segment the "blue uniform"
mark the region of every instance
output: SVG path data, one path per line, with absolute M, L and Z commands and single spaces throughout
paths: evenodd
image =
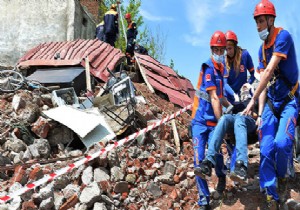
M 226 82 L 225 83 L 225 94 L 227 98 L 230 103 L 234 104 L 234 98 L 233 94 L 235 93 L 239 95 L 240 94 L 240 90 L 243 85 L 248 82 L 248 83 L 252 84 L 253 83 L 255 79 L 254 74 L 254 67 L 252 59 L 250 55 L 247 50 L 243 49 L 242 52 L 240 64 L 239 74 L 237 76 L 235 71 L 233 63 L 230 67 L 229 74 Z M 248 81 L 247 80 L 247 70 L 249 71 L 250 75 L 250 77 Z
M 288 176 L 290 170 L 293 165 L 292 154 L 293 142 L 297 117 L 298 116 L 297 105 L 295 98 L 290 100 L 281 111 L 280 106 L 284 101 L 291 89 L 291 88 L 288 84 L 296 85 L 298 78 L 298 68 L 296 60 L 295 47 L 291 36 L 288 31 L 275 28 L 274 35 L 268 45 L 263 44 L 260 48 L 259 53 L 259 70 L 263 71 L 266 65 L 270 60 L 273 54 L 282 58 L 278 65 L 279 69 L 279 77 L 274 84 L 268 87 L 267 97 L 269 101 L 265 106 L 262 115 L 262 122 L 259 128 L 260 146 L 261 155 L 260 159 L 260 182 L 261 188 L 266 190 L 266 193 L 278 201 L 279 197 L 276 191 L 276 186 L 277 178 L 283 178 Z M 278 113 L 279 117 L 274 116 L 274 112 Z
M 105 13 L 104 18 L 104 26 L 105 42 L 111 45 L 111 46 L 115 46 L 115 43 L 118 32 L 119 34 L 118 23 L 118 13 L 114 10 L 112 9 Z
M 105 40 L 104 27 L 104 22 L 101 22 L 101 23 L 97 25 L 96 30 L 96 36 L 99 40 L 103 41 Z
M 194 151 L 194 165 L 195 167 L 199 166 L 199 163 L 204 159 L 205 155 L 205 148 L 207 143 L 209 144 L 211 138 L 216 124 L 217 124 L 217 120 L 214 114 L 211 102 L 209 101 L 209 97 L 208 90 L 216 90 L 218 97 L 221 98 L 223 97 L 223 77 L 225 69 L 223 64 L 220 65 L 223 66 L 219 69 L 218 65 L 210 58 L 206 63 L 202 64 L 202 68 L 200 74 L 198 82 L 196 95 L 194 99 L 193 112 L 193 119 L 191 124 L 192 126 L 193 139 Z M 199 192 L 199 198 L 198 205 L 205 205 L 209 204 L 209 197 L 210 195 L 206 180 L 199 178 L 201 177 L 196 176 L 196 182 L 197 188 Z M 215 169 L 218 177 L 226 175 L 222 171 L 224 165 L 223 162 L 223 158 L 221 155 L 216 158 L 217 165 Z

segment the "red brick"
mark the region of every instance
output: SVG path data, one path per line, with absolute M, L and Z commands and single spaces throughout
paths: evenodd
M 35 205 L 33 201 L 27 201 L 23 202 L 22 206 L 22 210 L 38 210 L 38 207 Z
M 32 125 L 31 131 L 35 133 L 38 136 L 42 138 L 46 138 L 50 129 L 50 125 L 47 119 L 44 118 L 40 116 L 36 122 Z
M 75 206 L 79 201 L 78 196 L 75 194 L 67 200 L 59 209 L 60 210 L 67 210 Z
M 93 16 L 95 21 L 97 25 L 99 21 L 99 7 L 102 0 L 80 0 L 81 5 L 85 6 L 88 10 Z M 104 15 L 103 13 L 102 15 Z
M 23 166 L 18 165 L 15 169 L 13 178 L 12 179 L 12 183 L 13 181 L 12 185 L 14 182 L 22 182 L 20 181 L 24 178 L 23 177 L 26 173 L 26 171 L 21 167 Z

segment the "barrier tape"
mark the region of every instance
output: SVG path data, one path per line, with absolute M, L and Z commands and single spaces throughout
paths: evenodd
M 70 164 L 66 167 L 58 170 L 50 174 L 45 175 L 43 178 L 32 183 L 27 184 L 26 186 L 8 195 L 7 195 L 0 197 L 0 203 L 5 203 L 10 200 L 25 193 L 30 190 L 35 188 L 45 183 L 50 182 L 54 179 L 62 175 L 71 171 L 75 168 L 87 163 L 92 160 L 120 146 L 121 146 L 129 141 L 134 139 L 138 137 L 138 136 L 151 130 L 163 124 L 181 114 L 189 109 L 191 109 L 192 105 L 189 105 L 184 108 L 170 115 L 158 122 L 156 122 L 137 132 L 132 134 L 121 140 L 117 141 L 113 144 L 108 145 L 106 148 L 101 149 L 101 150 L 90 155 L 87 155 L 86 157 L 75 162 Z

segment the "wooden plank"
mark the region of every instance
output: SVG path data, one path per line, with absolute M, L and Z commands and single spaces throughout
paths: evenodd
M 86 88 L 88 92 L 92 92 L 91 81 L 90 70 L 89 59 L 87 56 L 85 59 L 85 65 L 86 81 Z
M 150 92 L 154 93 L 155 92 L 153 88 L 149 82 L 146 76 L 145 72 L 140 64 L 139 60 L 138 60 L 137 56 L 134 55 L 136 62 L 138 65 L 142 76 L 148 88 L 149 88 Z
M 177 153 L 179 154 L 180 150 L 180 141 L 176 125 L 175 120 L 176 119 L 172 119 L 171 122 L 173 131 L 174 137 L 176 148 Z

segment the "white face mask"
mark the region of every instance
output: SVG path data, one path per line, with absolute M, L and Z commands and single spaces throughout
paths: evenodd
M 261 40 L 265 41 L 267 38 L 269 34 L 268 28 L 265 29 L 260 32 L 259 31 L 259 36 Z
M 219 63 L 223 63 L 225 58 L 225 56 L 223 55 L 218 55 L 214 53 L 213 54 L 213 58 L 215 62 Z

